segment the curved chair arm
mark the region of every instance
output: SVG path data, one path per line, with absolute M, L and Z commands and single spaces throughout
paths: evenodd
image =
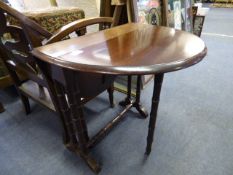
M 49 44 L 60 41 L 61 40 L 68 35 L 73 32 L 88 26 L 91 25 L 102 23 L 108 23 L 112 24 L 113 22 L 113 18 L 109 17 L 93 17 L 95 18 L 90 18 L 78 20 L 70 23 L 66 25 L 61 28 L 50 38 L 48 40 L 46 43 L 47 44 Z

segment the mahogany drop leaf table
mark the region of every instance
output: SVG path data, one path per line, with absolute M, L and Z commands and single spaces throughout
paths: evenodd
M 63 104 L 61 107 L 70 123 L 73 123 L 73 128 L 70 129 L 71 134 L 75 135 L 76 139 L 69 146 L 70 149 L 81 156 L 94 172 L 99 172 L 101 168 L 97 162 L 90 155 L 90 148 L 103 138 L 110 130 L 114 126 L 124 117 L 126 112 L 133 107 L 139 107 L 138 110 L 141 113 L 137 98 L 136 101 L 130 100 L 126 103 L 124 111 L 120 114 L 104 128 L 97 133 L 91 140 L 88 135 L 88 130 L 82 110 L 83 107 L 78 100 L 82 93 L 78 76 L 81 73 L 105 74 L 105 76 L 130 75 L 143 75 L 154 74 L 154 85 L 147 140 L 146 155 L 150 154 L 153 140 L 160 94 L 164 75 L 166 73 L 180 70 L 191 66 L 201 61 L 207 53 L 207 49 L 203 41 L 198 37 L 189 33 L 165 27 L 158 27 L 146 24 L 130 23 L 88 35 L 59 42 L 37 48 L 32 51 L 40 66 L 43 71 L 45 76 L 52 86 L 55 86 L 56 91 L 61 97 L 63 94 Z

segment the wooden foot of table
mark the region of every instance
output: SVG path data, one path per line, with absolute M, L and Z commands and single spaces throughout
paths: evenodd
M 155 75 L 154 80 L 154 85 L 152 101 L 151 111 L 149 125 L 147 140 L 146 154 L 149 155 L 151 151 L 152 144 L 154 136 L 155 124 L 156 126 L 157 113 L 159 102 L 160 95 L 163 79 L 164 75 L 162 74 L 157 74 L 159 75 Z
M 145 108 L 146 107 L 144 107 L 140 104 L 135 102 L 133 105 L 133 107 L 135 107 L 137 111 L 138 111 L 142 118 L 147 118 L 148 114 L 148 113 Z
M 101 167 L 99 163 L 88 153 L 84 153 L 80 147 L 79 148 L 78 144 L 74 144 L 76 145 L 70 145 L 66 148 L 70 151 L 76 154 L 81 157 L 84 161 L 90 168 L 93 172 L 97 174 L 101 171 Z

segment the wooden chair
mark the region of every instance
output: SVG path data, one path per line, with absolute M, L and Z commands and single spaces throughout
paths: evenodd
M 57 4 L 56 0 L 42 0 L 38 1 L 32 0 L 0 0 L 1 1 L 11 5 L 13 8 L 18 10 L 31 19 L 32 19 L 37 22 L 40 26 L 44 28 L 51 33 L 55 32 L 56 31 L 65 25 L 71 22 L 81 19 L 85 18 L 85 13 L 83 9 L 81 9 L 77 6 L 62 6 Z M 0 89 L 4 89 L 5 88 L 13 85 L 13 82 L 6 68 L 4 63 L 3 63 L 0 58 Z M 10 24 L 15 25 L 19 25 L 17 20 L 14 19 L 16 18 L 10 18 L 10 16 L 7 20 Z M 65 3 L 69 3 L 69 0 Z
M 41 70 L 35 60 L 30 53 L 33 47 L 42 46 L 42 42 L 46 44 L 62 40 L 65 37 L 70 33 L 81 30 L 85 26 L 93 24 L 103 23 L 111 25 L 113 21 L 112 18 L 96 18 L 85 20 L 76 21 L 65 26 L 58 31 L 53 35 L 39 26 L 39 25 L 22 14 L 0 1 L 0 53 L 3 57 L 6 65 L 21 98 L 27 114 L 30 113 L 30 109 L 29 98 L 33 99 L 33 100 L 58 113 L 62 121 L 65 132 L 64 139 L 65 144 L 69 144 L 70 140 L 73 135 L 70 135 L 68 124 L 64 122 L 65 120 L 61 111 L 57 104 L 58 104 L 57 98 L 55 98 L 56 92 L 54 89 L 50 89 L 50 83 L 42 75 L 43 70 Z M 85 88 L 87 84 L 92 84 L 92 93 L 85 94 L 79 99 L 82 103 L 82 105 L 91 99 L 95 97 L 107 89 L 108 89 L 111 106 L 113 106 L 113 86 L 114 76 L 105 77 L 105 76 L 94 74 L 80 74 L 79 78 L 83 80 L 82 87 Z M 8 25 L 6 21 L 6 15 L 9 15 L 17 19 L 22 27 Z M 19 71 L 27 75 L 28 79 L 27 81 L 22 81 L 19 76 Z

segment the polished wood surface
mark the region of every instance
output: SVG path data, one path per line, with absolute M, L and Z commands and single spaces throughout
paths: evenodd
M 131 23 L 109 29 L 78 38 L 74 38 L 69 40 L 63 41 L 37 48 L 32 51 L 33 55 L 44 61 L 66 68 L 85 72 L 89 72 L 113 74 L 142 74 L 161 73 L 178 70 L 192 65 L 197 63 L 206 55 L 207 51 L 205 44 L 201 39 L 194 35 L 183 31 L 179 31 L 171 28 L 163 27 L 156 27 L 151 25 L 135 23 Z

